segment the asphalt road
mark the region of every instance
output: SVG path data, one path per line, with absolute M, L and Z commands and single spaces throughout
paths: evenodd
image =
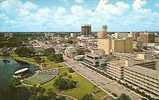
M 115 97 L 111 94 L 113 93 L 117 94 L 119 96 L 123 93 L 127 94 L 128 95 L 133 99 L 131 100 L 141 100 L 141 96 L 137 94 L 129 89 L 117 83 L 117 82 L 110 79 L 104 76 L 89 68 L 78 62 L 73 60 L 66 57 L 65 56 L 65 61 L 64 63 L 70 67 L 74 69 L 72 70 L 74 70 L 79 74 L 86 78 L 87 79 L 95 85 L 97 86 L 109 95 L 113 97 L 114 99 Z

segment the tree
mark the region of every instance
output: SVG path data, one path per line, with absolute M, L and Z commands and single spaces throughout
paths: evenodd
M 66 97 L 62 96 L 60 96 L 59 95 L 58 100 L 67 100 Z
M 32 47 L 18 47 L 15 51 L 16 54 L 22 57 L 31 57 L 35 55 L 35 49 Z
M 79 48 L 75 49 L 77 50 L 77 54 L 80 55 L 84 55 L 85 53 L 84 49 Z
M 44 55 L 47 56 L 55 54 L 55 49 L 53 48 L 47 48 L 46 50 L 45 48 Z
M 28 100 L 30 96 L 30 93 L 28 88 L 24 87 L 8 86 L 10 87 L 4 88 L 6 89 L 1 89 L 0 92 L 0 99 L 3 100 L 22 100 L 23 97 L 23 100 Z
M 95 100 L 95 99 L 92 94 L 87 94 L 83 96 L 81 100 Z
M 54 84 L 58 89 L 65 90 L 75 88 L 77 84 L 77 82 L 69 79 L 67 78 L 60 77 L 56 79 Z
M 70 39 L 66 41 L 67 43 L 72 44 L 74 43 L 74 41 Z
M 75 71 L 71 68 L 69 68 L 69 73 L 74 73 Z
M 57 94 L 52 90 L 54 89 L 48 89 L 47 94 L 50 99 L 52 98 L 56 98 Z
M 39 56 L 35 56 L 34 58 L 37 63 L 39 64 L 44 62 L 44 59 Z
M 128 95 L 124 94 L 121 94 L 119 98 L 116 99 L 119 100 L 131 100 L 131 99 Z
M 50 55 L 47 57 L 48 59 L 57 63 L 63 62 L 64 61 L 63 56 L 62 54 L 52 54 L 54 55 Z

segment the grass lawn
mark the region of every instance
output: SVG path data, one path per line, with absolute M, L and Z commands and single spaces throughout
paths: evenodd
M 45 61 L 44 63 L 50 67 L 48 68 L 57 68 L 62 67 L 60 65 L 47 59 L 46 57 L 42 57 L 46 60 Z
M 94 93 L 95 99 L 95 100 L 99 100 L 107 94 L 105 93 L 91 83 L 87 80 L 75 72 L 73 73 L 69 73 L 68 68 L 61 68 L 60 70 L 60 74 L 65 73 L 63 72 L 67 72 L 69 76 L 70 74 L 72 77 L 71 79 L 79 82 L 79 86 L 77 88 L 66 90 L 63 91 L 63 94 L 75 97 L 75 98 L 80 99 L 85 95 L 90 93 Z M 58 91 L 53 85 L 53 84 L 55 81 L 55 79 L 41 86 L 47 89 L 51 89 L 50 88 L 56 91 Z

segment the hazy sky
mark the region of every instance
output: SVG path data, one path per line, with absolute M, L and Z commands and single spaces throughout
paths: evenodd
M 102 25 L 108 25 L 108 30 L 111 31 L 159 31 L 159 0 L 0 0 L 0 31 L 12 31 L 16 32 L 23 31 L 80 31 L 80 26 L 84 24 L 91 24 L 93 28 L 93 31 L 99 31 Z

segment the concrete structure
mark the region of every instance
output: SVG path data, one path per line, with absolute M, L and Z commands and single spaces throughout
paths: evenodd
M 75 47 L 71 46 L 69 48 L 68 46 L 64 52 L 67 57 L 74 58 L 76 55 L 77 57 L 77 51 Z
M 107 36 L 107 27 L 108 26 L 104 25 L 103 24 L 102 29 L 99 33 L 98 31 L 97 35 L 98 39 L 105 39 Z
M 113 39 L 112 42 L 112 52 L 116 52 L 125 53 L 131 53 L 133 48 L 132 38 L 126 38 L 124 39 Z
M 159 98 L 159 77 L 158 62 L 153 61 L 137 64 L 131 65 L 128 63 L 132 61 L 125 60 L 121 59 L 123 60 L 116 60 L 108 62 L 108 63 L 105 69 L 106 74 L 114 79 L 123 83 L 123 84 L 128 86 L 136 91 L 137 91 L 142 94 L 143 94 L 150 99 L 154 100 L 158 100 Z
M 117 33 L 112 34 L 112 37 L 117 39 L 121 39 L 131 37 L 133 37 L 133 33 L 129 32 L 126 32 L 124 33 L 119 32 Z
M 133 45 L 132 38 L 120 39 L 112 39 L 106 38 L 108 39 L 98 39 L 97 46 L 98 44 L 98 49 L 101 49 L 105 51 L 105 54 L 109 55 L 110 54 L 115 52 L 126 53 L 131 53 L 133 48 Z
M 92 66 L 97 67 L 105 65 L 104 66 L 106 65 L 106 62 L 103 58 L 102 60 L 102 56 L 94 54 L 87 54 L 84 58 L 83 62 L 82 63 L 88 66 Z
M 91 31 L 91 25 L 90 24 L 86 24 L 86 25 L 81 26 L 81 34 L 85 36 L 90 36 L 92 32 Z
M 116 60 L 108 62 L 106 69 L 106 71 L 107 75 L 108 75 L 114 79 L 118 80 L 118 81 L 123 79 L 123 75 L 125 62 L 124 60 Z
M 96 41 L 95 37 L 90 37 L 92 36 L 87 37 L 83 36 L 78 36 L 77 39 L 77 45 L 81 46 L 82 47 L 86 48 L 90 50 L 92 50 L 92 49 L 97 47 L 97 39 Z
M 159 98 L 159 71 L 155 70 L 153 70 L 140 66 L 136 66 L 138 65 L 130 67 L 125 67 L 123 77 L 123 79 L 125 83 L 126 84 L 136 90 L 137 90 L 142 93 L 147 95 L 150 98 L 154 98 L 152 99 L 158 100 Z
M 154 33 L 144 32 L 143 33 L 139 33 L 138 41 L 142 42 L 143 43 L 154 43 L 155 41 L 155 37 Z
M 155 36 L 155 43 L 159 43 L 159 36 Z
M 112 48 L 112 44 L 111 46 L 112 42 L 111 39 L 107 38 L 108 39 L 98 39 L 97 45 L 98 47 L 98 49 L 104 50 L 105 54 L 109 55 L 112 51 L 111 52 Z

